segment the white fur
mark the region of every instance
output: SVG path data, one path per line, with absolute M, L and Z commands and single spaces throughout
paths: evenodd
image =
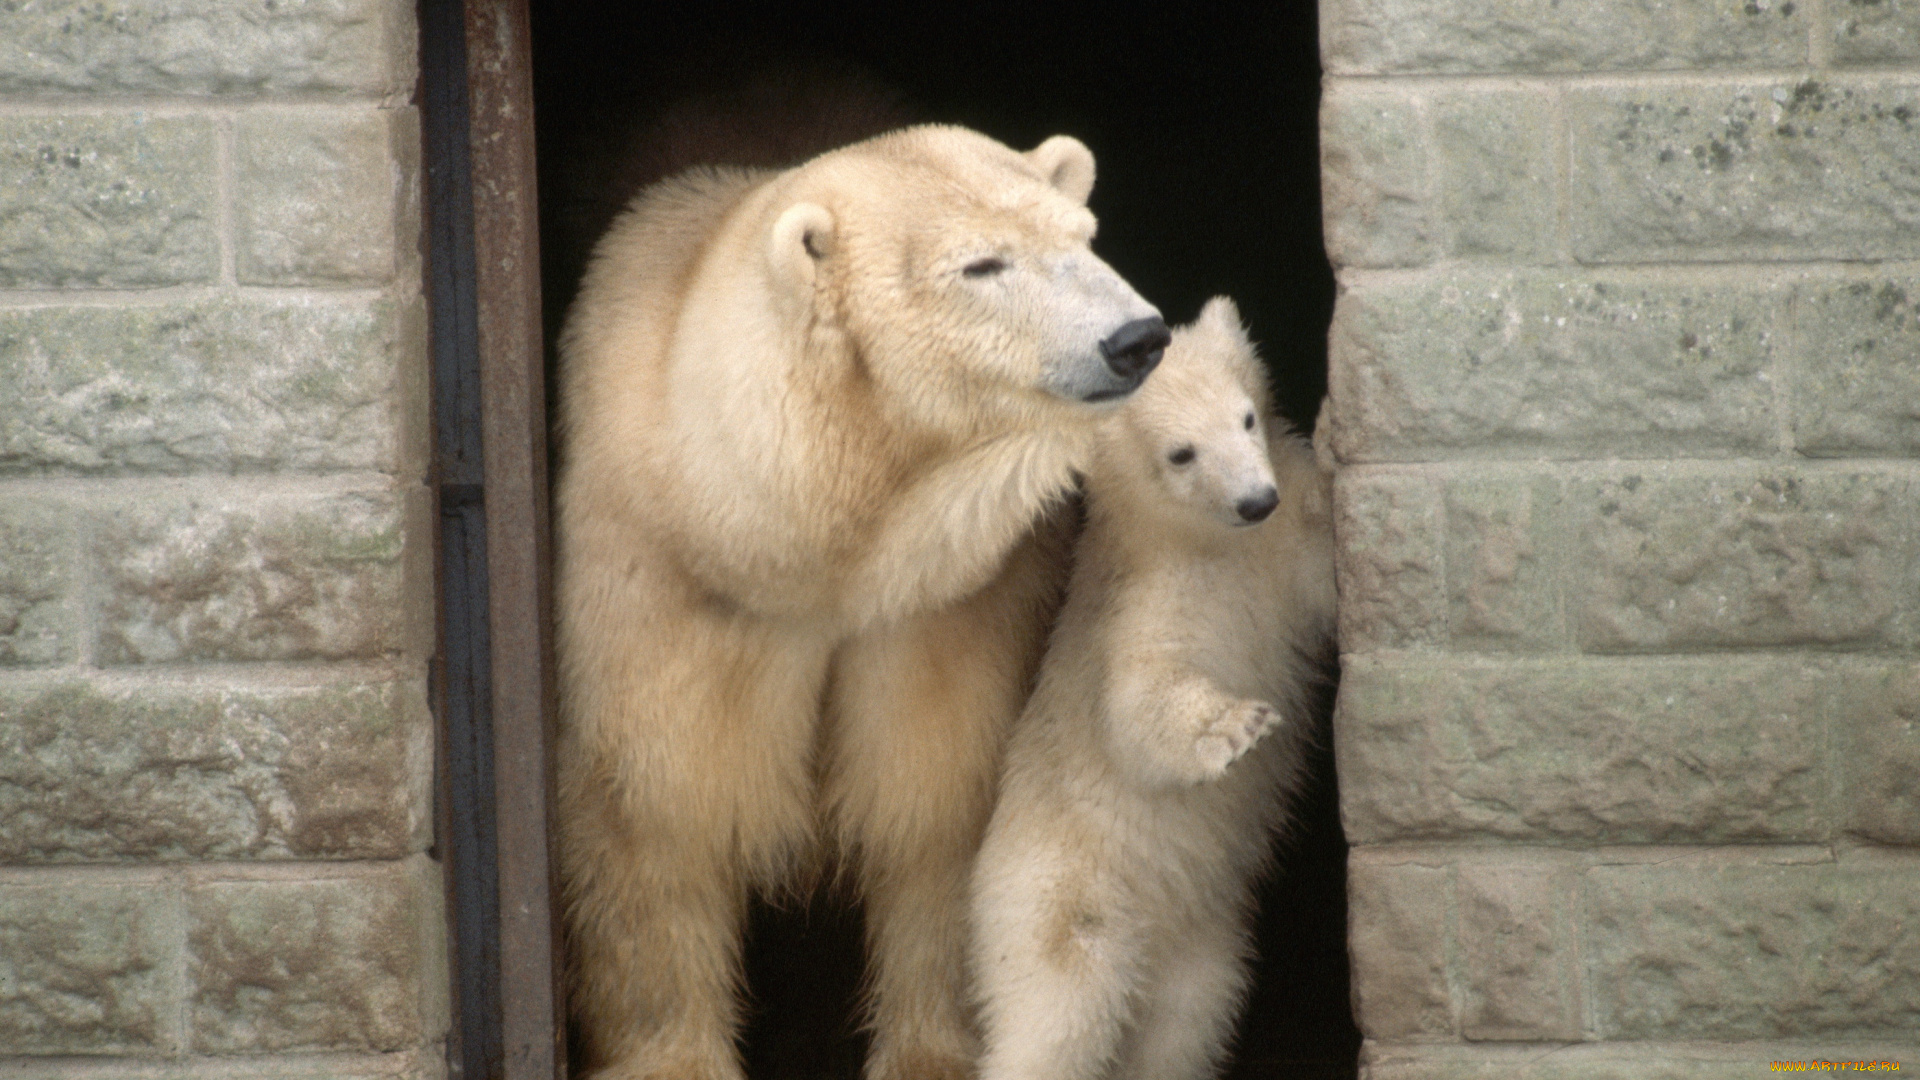
M 1249 979 L 1251 892 L 1297 781 L 1314 663 L 1329 645 L 1334 604 L 1328 481 L 1305 445 L 1270 416 L 1262 376 L 1230 302 L 1216 298 L 1193 326 L 1178 330 L 1158 373 L 1101 432 L 1095 464 L 1087 475 L 1088 525 L 1079 543 L 1067 601 L 1032 696 L 1010 739 L 1002 790 L 974 876 L 972 961 L 987 1043 L 980 1080 L 1187 1080 L 1215 1072 Z M 1277 479 L 1280 503 L 1264 524 L 1238 526 L 1237 501 Z M 1195 458 L 1179 467 L 1167 455 L 1189 445 Z
M 560 861 L 569 932 L 573 1003 L 598 1080 L 738 1080 L 740 933 L 749 896 L 791 889 L 833 851 L 864 898 L 869 947 L 870 1080 L 962 1080 L 974 1055 L 964 998 L 965 880 L 988 812 L 1000 743 L 1028 688 L 1063 580 L 1064 518 L 1050 514 L 1092 452 L 1094 426 L 1116 407 L 1089 402 L 1116 385 L 1100 341 L 1154 310 L 1090 252 L 1092 156 L 1069 138 L 1024 155 L 962 128 L 906 129 L 826 154 L 789 171 L 697 170 L 644 193 L 602 240 L 560 342 L 565 455 L 557 484 L 556 587 L 561 713 L 556 765 Z

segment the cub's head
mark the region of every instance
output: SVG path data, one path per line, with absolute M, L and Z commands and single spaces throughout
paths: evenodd
M 1142 493 L 1148 502 L 1170 503 L 1188 513 L 1231 526 L 1256 525 L 1270 515 L 1280 500 L 1268 451 L 1268 393 L 1266 378 L 1232 300 L 1220 296 L 1209 301 L 1193 324 L 1175 330 L 1158 373 L 1126 406 L 1103 432 L 1100 456 L 1102 473 L 1116 473 L 1128 488 Z
M 1078 140 L 1059 135 L 1022 154 L 974 132 L 954 127 L 907 128 L 818 158 L 784 177 L 766 237 L 769 272 L 788 312 L 808 321 L 813 333 L 838 334 L 887 397 L 947 427 L 963 416 L 1000 423 L 1006 415 L 1116 403 L 1136 390 L 1159 362 L 1170 335 L 1158 312 L 1090 250 L 1096 220 L 1085 205 L 1095 177 L 1092 154 Z

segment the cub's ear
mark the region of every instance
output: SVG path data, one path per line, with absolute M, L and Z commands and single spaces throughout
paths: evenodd
M 1244 325 L 1236 304 L 1231 298 L 1224 296 L 1215 296 L 1208 300 L 1202 309 L 1196 321 L 1239 338 L 1245 339 Z
M 797 291 L 809 291 L 815 279 L 817 263 L 831 254 L 835 238 L 835 221 L 830 211 L 818 204 L 802 202 L 789 207 L 776 219 L 769 236 L 767 254 L 769 268 L 776 280 Z
M 1087 203 L 1095 178 L 1095 168 L 1093 154 L 1082 142 L 1070 136 L 1056 134 L 1025 155 L 1047 182 L 1067 196 L 1082 204 Z

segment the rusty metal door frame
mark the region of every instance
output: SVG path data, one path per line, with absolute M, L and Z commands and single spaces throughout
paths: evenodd
M 435 390 L 434 487 L 439 498 L 440 647 L 435 665 L 434 697 L 441 723 L 437 852 L 447 867 L 453 1014 L 449 1045 L 450 1075 L 468 1080 L 565 1080 L 564 999 L 554 871 L 549 846 L 553 681 L 546 433 L 528 0 L 420 0 L 422 126 L 427 174 L 427 284 Z

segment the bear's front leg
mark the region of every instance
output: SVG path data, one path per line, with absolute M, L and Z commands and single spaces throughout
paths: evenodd
M 557 752 L 560 852 L 575 1010 L 589 1049 L 592 1080 L 743 1080 L 737 1052 L 742 916 L 751 890 L 778 886 L 796 859 L 809 857 L 816 843 L 812 757 L 830 642 L 729 612 L 680 589 L 627 552 L 620 561 L 575 559 L 562 579 L 562 729 Z
M 1046 538 L 1021 545 L 999 578 L 974 597 L 954 607 L 876 628 L 847 642 L 835 656 L 827 699 L 824 784 L 830 818 L 845 853 L 854 861 L 866 904 L 872 1047 L 866 1070 L 867 1080 L 963 1080 L 971 1075 L 978 1046 L 966 1000 L 965 953 L 969 882 L 974 858 L 988 819 L 1004 735 L 1029 690 L 1063 579 L 1062 546 Z
M 1202 783 L 1222 777 L 1228 768 L 1281 723 L 1282 715 L 1267 702 L 1230 696 L 1205 674 L 1176 659 L 1147 655 L 1111 657 L 1103 715 L 1116 764 L 1149 786 Z

